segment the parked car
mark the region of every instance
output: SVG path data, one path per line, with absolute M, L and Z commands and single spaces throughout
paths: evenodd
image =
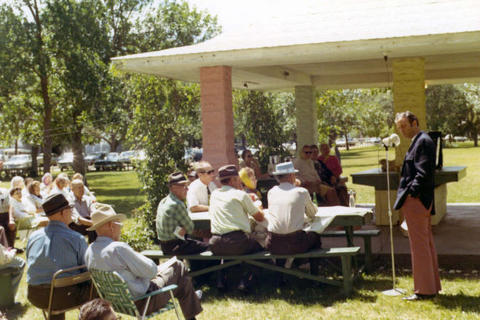
M 94 165 L 95 161 L 99 159 L 101 157 L 102 153 L 89 153 L 91 154 L 87 154 L 84 158 L 86 165 L 89 166 Z
M 58 166 L 59 166 L 61 171 L 67 170 L 70 168 L 74 169 L 73 168 L 73 152 L 68 152 L 63 154 L 62 154 L 58 161 Z
M 21 170 L 27 169 L 31 168 L 32 164 L 32 160 L 31 155 L 23 154 L 19 155 L 15 155 L 11 156 L 8 160 L 3 163 L 3 169 L 8 170 L 16 169 Z
M 119 161 L 122 162 L 123 166 L 128 168 L 128 167 L 132 166 L 132 159 L 135 157 L 136 153 L 134 150 L 130 150 L 128 151 L 124 151 L 120 153 L 119 157 Z
M 43 166 L 44 160 L 44 155 L 45 154 L 41 153 L 37 156 L 37 165 L 40 166 L 38 167 Z M 52 153 L 51 154 L 51 165 L 53 166 L 58 164 L 58 156 L 56 154 Z
M 106 170 L 121 170 L 123 166 L 121 161 L 119 161 L 119 154 L 115 152 L 111 152 L 106 155 L 95 161 L 95 168 L 97 171 Z

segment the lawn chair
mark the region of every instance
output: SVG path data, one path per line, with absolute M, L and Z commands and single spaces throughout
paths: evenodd
M 90 269 L 91 276 L 98 293 L 101 298 L 111 303 L 115 311 L 121 313 L 136 317 L 138 319 L 146 319 L 154 316 L 169 310 L 174 309 L 178 320 L 180 320 L 179 315 L 172 291 L 177 288 L 177 285 L 170 285 L 136 298 L 133 297 L 126 283 L 118 273 L 114 271 L 104 271 L 96 269 Z M 164 308 L 146 316 L 151 297 L 168 291 L 170 293 L 171 299 Z M 140 313 L 134 302 L 147 298 L 147 301 L 143 311 Z
M 62 269 L 54 273 L 52 279 L 50 288 L 49 301 L 47 309 L 42 309 L 43 316 L 47 320 L 49 320 L 51 315 L 61 314 L 61 313 L 78 308 L 87 301 L 77 301 L 77 304 L 68 308 L 59 310 L 52 310 L 52 305 L 55 297 L 54 293 L 56 288 L 72 286 L 91 281 L 90 273 L 87 271 L 81 273 L 73 276 L 59 278 L 60 275 L 77 270 L 84 269 L 86 270 L 86 266 L 84 265 L 63 269 Z M 91 286 L 89 300 L 92 300 L 93 286 Z

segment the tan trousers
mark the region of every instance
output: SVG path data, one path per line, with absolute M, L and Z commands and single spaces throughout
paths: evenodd
M 401 209 L 401 211 L 405 218 L 407 223 L 411 252 L 411 256 L 414 284 L 414 292 L 417 294 L 424 294 L 428 295 L 437 294 L 441 289 L 437 256 L 434 243 L 431 226 L 431 219 L 430 210 L 426 209 L 418 198 L 407 197 Z
M 189 319 L 193 318 L 202 311 L 200 301 L 196 295 L 193 286 L 191 278 L 187 274 L 187 270 L 185 266 L 182 262 L 177 260 L 169 267 L 165 270 L 158 273 L 156 278 L 151 281 L 149 289 L 147 292 L 151 292 L 168 285 L 175 284 L 179 287 L 172 292 L 179 301 L 180 306 L 185 319 Z M 170 292 L 165 292 L 152 297 L 146 314 L 150 314 L 162 308 L 167 303 L 170 298 Z M 136 301 L 137 308 L 142 312 L 146 302 L 146 298 L 145 300 Z

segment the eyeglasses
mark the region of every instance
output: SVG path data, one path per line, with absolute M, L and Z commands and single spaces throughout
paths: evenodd
M 215 172 L 215 170 L 213 169 L 206 171 L 199 171 L 196 173 L 203 174 L 211 174 Z
M 253 158 L 253 155 L 247 155 L 247 158 Z
M 314 152 L 310 151 L 304 151 L 305 154 L 311 154 Z

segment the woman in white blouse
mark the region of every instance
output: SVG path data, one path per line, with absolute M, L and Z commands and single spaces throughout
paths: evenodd
M 42 197 L 40 193 L 40 182 L 36 181 L 32 181 L 27 187 L 27 195 L 22 198 L 22 201 L 24 205 L 28 212 L 43 213 L 42 203 L 43 201 Z
M 49 220 L 45 217 L 41 217 L 35 214 L 35 212 L 29 212 L 22 202 L 22 189 L 18 188 L 14 188 L 10 190 L 10 219 L 14 219 L 17 224 L 18 229 L 26 229 L 45 226 L 48 224 Z

